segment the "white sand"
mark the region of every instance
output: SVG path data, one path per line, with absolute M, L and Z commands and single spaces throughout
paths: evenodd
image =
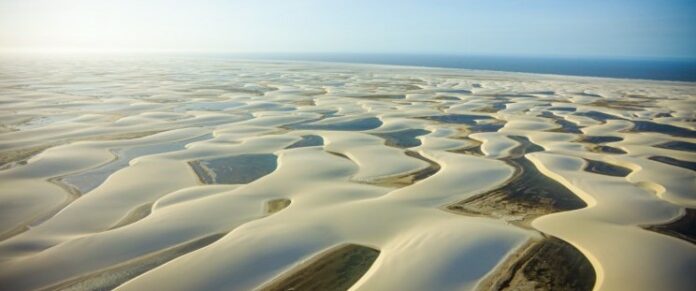
M 540 232 L 568 241 L 589 259 L 597 275 L 595 290 L 688 290 L 696 286 L 696 246 L 688 241 L 641 228 L 671 222 L 696 206 L 696 171 L 648 159 L 655 155 L 696 163 L 695 152 L 654 147 L 670 141 L 696 142 L 696 138 L 651 132 L 630 132 L 634 121 L 647 121 L 696 129 L 696 84 L 686 83 L 621 80 L 450 70 L 328 64 L 242 62 L 208 59 L 133 60 L 90 59 L 82 62 L 42 59 L 37 62 L 3 59 L 0 86 L 0 153 L 5 157 L 17 156 L 22 151 L 47 148 L 22 163 L 6 164 L 0 174 L 0 290 L 44 289 L 115 266 L 134 262 L 144 256 L 210 235 L 227 233 L 214 243 L 174 259 L 119 286 L 122 290 L 247 290 L 259 287 L 317 253 L 344 243 L 362 244 L 382 251 L 366 274 L 353 286 L 353 290 L 440 290 L 473 289 L 511 254 Z M 546 150 L 525 155 L 542 173 L 566 186 L 589 205 L 585 208 L 541 216 L 531 223 L 537 233 L 494 218 L 463 216 L 444 211 L 440 207 L 497 188 L 513 176 L 514 168 L 504 162 L 519 144 L 509 136 L 524 136 Z M 203 185 L 188 163 L 245 154 L 272 154 L 278 157 L 276 171 L 244 185 Z M 135 157 L 88 193 L 70 193 L 54 181 L 93 170 L 113 162 L 119 150 L 178 142 L 212 133 L 184 147 Z M 409 156 L 404 149 L 384 145 L 384 140 L 370 133 L 388 133 L 407 129 L 425 129 L 431 133 L 417 137 L 422 145 L 408 149 L 441 166 L 435 174 L 402 188 L 378 184 L 382 180 L 418 173 L 431 167 L 428 161 Z M 592 152 L 578 134 L 553 131 L 561 126 L 541 113 L 560 106 L 577 111 L 555 111 L 558 118 L 579 126 L 584 135 L 618 137 L 623 140 L 603 144 L 627 152 L 621 155 Z M 419 118 L 447 114 L 488 115 L 505 123 L 498 131 L 468 134 L 463 125 Z M 632 169 L 626 178 L 585 172 L 586 158 Z M 337 131 L 325 128 L 377 117 L 380 123 L 364 131 Z M 284 149 L 306 135 L 322 136 L 324 146 Z M 264 211 L 266 202 L 280 198 L 291 199 L 289 207 L 269 216 Z M 627 119 L 603 121 L 575 114 L 594 111 Z M 113 229 L 143 207 L 152 209 L 148 216 Z M 452 152 L 479 144 L 483 156 Z M 323 128 L 290 130 L 301 121 Z M 485 111 L 500 102 L 506 103 L 496 112 Z M 387 95 L 404 95 L 403 99 L 378 98 Z M 617 106 L 637 106 L 634 112 Z

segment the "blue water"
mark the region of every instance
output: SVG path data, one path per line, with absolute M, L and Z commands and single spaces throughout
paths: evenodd
M 317 61 L 355 63 L 398 65 L 432 67 L 456 68 L 501 71 L 601 77 L 683 81 L 696 81 L 696 59 L 669 59 L 581 58 L 531 57 L 479 56 L 419 55 L 396 54 L 257 54 L 253 55 L 237 55 L 233 57 L 252 59 Z

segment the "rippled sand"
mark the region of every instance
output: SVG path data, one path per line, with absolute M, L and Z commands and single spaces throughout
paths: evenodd
M 461 289 L 500 290 L 691 290 L 696 284 L 696 210 L 696 88 L 695 84 L 398 67 L 274 62 L 239 62 L 206 58 L 1 59 L 0 78 L 0 290 L 56 289 L 189 290 L 310 290 L 457 290 Z

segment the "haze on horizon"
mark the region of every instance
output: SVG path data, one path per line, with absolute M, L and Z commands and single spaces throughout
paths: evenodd
M 564 1 L 542 0 L 515 1 L 507 0 L 475 1 L 433 0 L 429 1 L 307 0 L 290 1 L 210 0 L 201 1 L 127 0 L 118 1 L 70 0 L 0 0 L 0 51 L 171 51 L 253 53 L 379 53 L 513 55 L 538 56 L 572 56 L 696 58 L 696 2 L 688 0 L 616 0 Z

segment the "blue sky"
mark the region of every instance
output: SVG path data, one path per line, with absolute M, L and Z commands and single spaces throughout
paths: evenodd
M 262 53 L 271 52 L 413 53 L 430 54 L 547 56 L 665 57 L 696 58 L 696 1 L 668 0 L 490 0 L 468 1 L 434 0 L 423 1 L 407 0 L 394 1 L 340 0 L 227 0 L 172 1 L 156 0 L 0 0 L 0 50 L 67 50 L 124 51 L 153 50 Z

